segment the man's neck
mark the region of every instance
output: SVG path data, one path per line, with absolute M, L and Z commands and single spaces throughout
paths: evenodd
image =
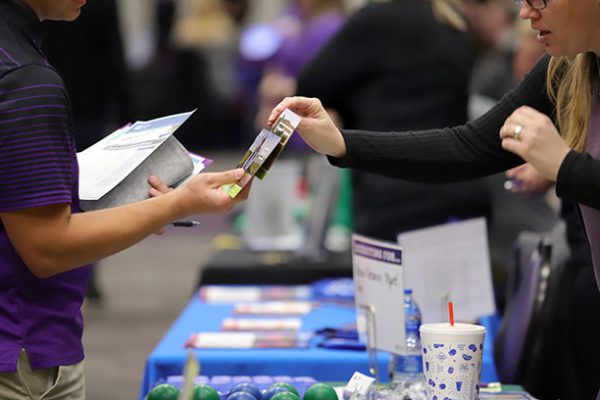
M 38 0 L 19 0 L 21 1 L 27 5 L 36 15 L 37 16 L 39 21 L 43 21 L 45 18 L 43 14 L 43 8 Z

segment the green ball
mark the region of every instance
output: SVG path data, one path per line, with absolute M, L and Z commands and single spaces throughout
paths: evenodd
M 273 384 L 268 388 L 270 389 L 278 387 L 282 387 L 286 389 L 290 392 L 294 394 L 299 398 L 299 393 L 297 389 L 292 385 L 290 383 L 284 382 L 277 382 Z
M 306 389 L 303 400 L 337 400 L 338 398 L 337 394 L 331 386 L 324 383 L 315 383 Z
M 209 385 L 205 384 L 199 384 L 194 387 L 193 393 L 192 400 L 220 400 L 220 397 L 218 393 L 214 388 Z
M 300 397 L 294 393 L 290 391 L 285 391 L 277 393 L 271 397 L 271 400 L 300 400 Z
M 179 396 L 180 392 L 175 386 L 168 384 L 159 384 L 152 389 L 149 393 L 147 397 L 148 400 L 177 400 Z

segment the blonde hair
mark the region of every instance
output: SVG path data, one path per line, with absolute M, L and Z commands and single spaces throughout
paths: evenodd
M 591 110 L 591 86 L 592 74 L 597 73 L 596 57 L 593 52 L 579 54 L 573 57 L 552 57 L 547 74 L 547 90 L 548 94 L 555 104 L 558 126 L 562 136 L 570 148 L 580 152 L 585 151 L 589 127 L 589 118 Z
M 467 24 L 460 10 L 460 4 L 461 0 L 431 0 L 431 2 L 434 14 L 438 20 L 458 30 L 463 31 L 467 31 Z

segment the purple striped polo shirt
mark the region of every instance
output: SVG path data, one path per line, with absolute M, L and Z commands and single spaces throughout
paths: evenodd
M 49 66 L 39 47 L 41 26 L 33 11 L 19 0 L 0 0 L 0 214 L 35 207 L 58 204 L 70 204 L 73 212 L 78 212 L 78 169 L 73 135 L 70 103 L 62 81 L 54 69 Z M 4 226 L 0 220 L 0 372 L 14 372 L 21 348 L 27 349 L 33 369 L 78 363 L 84 357 L 81 339 L 83 331 L 81 308 L 89 275 L 89 267 L 83 267 L 44 279 L 35 278 L 12 245 Z

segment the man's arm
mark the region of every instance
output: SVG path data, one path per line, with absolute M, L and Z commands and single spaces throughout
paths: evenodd
M 1 218 L 13 246 L 34 275 L 44 278 L 70 270 L 118 252 L 130 246 L 166 225 L 171 221 L 193 214 L 228 211 L 237 203 L 245 199 L 248 194 L 249 186 L 233 200 L 219 186 L 237 181 L 244 171 L 239 169 L 215 174 L 201 174 L 192 179 L 186 186 L 163 195 L 137 203 L 119 207 L 91 212 L 71 214 L 69 204 L 50 205 L 0 213 Z

